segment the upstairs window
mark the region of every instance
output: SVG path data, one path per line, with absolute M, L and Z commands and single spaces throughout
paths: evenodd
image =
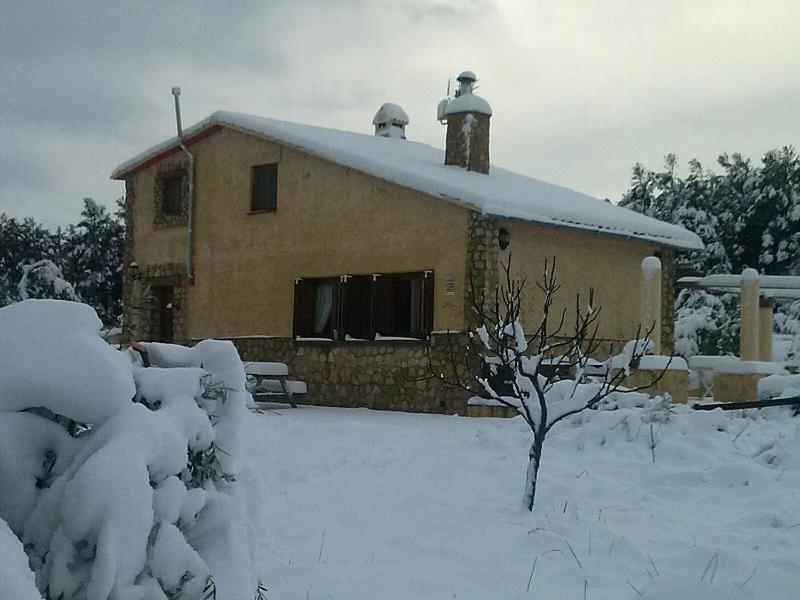
M 180 168 L 166 171 L 159 173 L 156 178 L 153 200 L 153 224 L 158 227 L 171 227 L 186 224 L 188 201 L 188 183 L 185 169 Z
M 161 207 L 162 213 L 166 216 L 176 216 L 180 214 L 181 210 L 181 204 L 184 178 L 182 172 L 178 172 L 170 174 L 164 178 L 162 190 Z
M 252 183 L 250 212 L 258 212 L 275 211 L 277 207 L 277 173 L 278 175 L 277 163 L 265 164 L 252 167 L 251 179 Z
M 294 337 L 338 340 L 369 340 L 385 338 L 405 338 L 426 339 L 431 333 L 433 322 L 433 271 L 411 273 L 344 276 L 337 278 L 301 279 L 295 284 Z

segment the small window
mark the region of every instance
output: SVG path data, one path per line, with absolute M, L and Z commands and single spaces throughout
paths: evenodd
M 161 212 L 166 216 L 175 216 L 180 214 L 181 210 L 181 204 L 184 178 L 183 173 L 173 173 L 164 178 L 162 185 Z
M 252 185 L 251 204 L 250 208 L 251 212 L 275 211 L 277 207 L 277 164 L 270 164 L 260 165 L 252 167 Z

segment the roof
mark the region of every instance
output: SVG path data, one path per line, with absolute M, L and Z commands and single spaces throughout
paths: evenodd
M 459 167 L 444 165 L 444 151 L 428 145 L 411 141 L 337 130 L 238 113 L 219 111 L 184 131 L 184 136 L 188 143 L 203 136 L 211 129 L 227 126 L 261 138 L 280 143 L 327 160 L 429 195 L 463 205 L 487 215 L 638 239 L 674 248 L 694 250 L 704 248 L 699 236 L 681 227 L 663 222 L 582 193 L 493 166 L 488 175 L 469 171 Z M 179 140 L 175 137 L 147 150 L 117 167 L 111 175 L 112 179 L 121 179 L 177 148 Z

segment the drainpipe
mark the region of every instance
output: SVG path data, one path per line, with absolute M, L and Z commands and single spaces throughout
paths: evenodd
M 180 103 L 179 97 L 181 92 L 180 87 L 176 86 L 172 88 L 172 94 L 174 97 L 176 117 L 177 131 L 181 149 L 185 152 L 188 158 L 188 168 L 187 172 L 188 184 L 187 238 L 186 259 L 187 278 L 191 284 L 194 279 L 193 262 L 193 223 L 194 201 L 194 157 L 185 144 L 181 120 Z

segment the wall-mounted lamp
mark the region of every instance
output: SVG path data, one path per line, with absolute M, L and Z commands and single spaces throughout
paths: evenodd
M 136 281 L 140 279 L 141 275 L 140 271 L 139 266 L 134 260 L 128 265 L 128 272 L 132 280 Z
M 499 246 L 501 250 L 505 250 L 509 245 L 510 241 L 510 237 L 508 231 L 504 228 L 500 228 L 498 234 L 498 240 Z

